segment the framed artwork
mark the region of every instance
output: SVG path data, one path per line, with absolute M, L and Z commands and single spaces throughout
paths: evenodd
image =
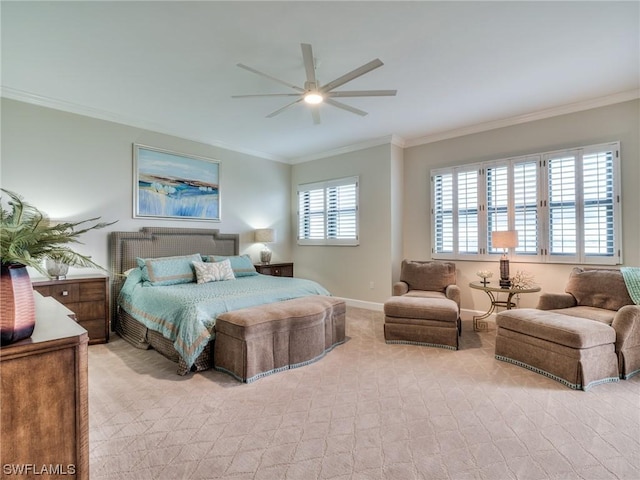
M 134 144 L 134 218 L 155 218 L 220 221 L 220 199 L 219 184 L 220 166 L 219 161 L 208 158 L 191 155 L 187 155 L 142 145 Z

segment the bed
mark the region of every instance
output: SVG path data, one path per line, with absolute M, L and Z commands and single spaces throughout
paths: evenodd
M 135 347 L 145 349 L 152 348 L 178 364 L 178 373 L 183 375 L 191 371 L 205 370 L 212 367 L 216 317 L 225 312 L 311 295 L 330 295 L 322 286 L 309 280 L 261 275 L 256 272 L 244 274 L 244 270 L 234 270 L 238 277 L 232 281 L 217 281 L 200 284 L 190 282 L 150 285 L 144 266 L 138 259 L 163 259 L 167 257 L 201 256 L 205 260 L 217 261 L 221 257 L 239 261 L 238 265 L 246 267 L 247 258 L 239 257 L 239 236 L 235 234 L 222 234 L 215 229 L 145 227 L 138 232 L 110 232 L 110 268 L 114 274 L 111 286 L 111 307 L 112 329 Z

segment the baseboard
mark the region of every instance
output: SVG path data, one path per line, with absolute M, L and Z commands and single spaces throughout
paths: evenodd
M 346 305 L 351 307 L 367 309 L 368 310 L 378 311 L 383 312 L 383 304 L 381 303 L 364 301 L 347 298 L 341 297 L 337 297 L 345 301 Z
M 467 309 L 461 309 L 461 318 L 464 320 L 472 320 L 474 316 L 481 316 L 485 314 L 485 311 L 479 311 Z M 489 323 L 495 323 L 496 319 L 496 315 L 497 314 L 493 313 L 488 317 L 482 320 Z

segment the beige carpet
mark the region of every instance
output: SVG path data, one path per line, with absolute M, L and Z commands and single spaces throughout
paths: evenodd
M 179 378 L 175 365 L 153 351 L 137 350 L 115 335 L 109 344 L 90 347 L 90 456 L 92 480 L 109 479 L 339 479 L 636 479 L 640 479 L 640 378 L 595 386 L 589 392 L 573 391 L 559 383 L 519 367 L 493 359 L 495 331 L 473 333 L 470 320 L 464 322 L 460 351 L 384 343 L 382 313 L 349 307 L 347 318 L 348 341 L 312 365 L 271 375 L 246 386 L 215 370 Z

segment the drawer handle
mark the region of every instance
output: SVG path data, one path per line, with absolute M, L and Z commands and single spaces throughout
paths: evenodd
M 63 290 L 61 293 L 62 296 L 68 296 L 69 294 L 70 293 L 66 290 Z

